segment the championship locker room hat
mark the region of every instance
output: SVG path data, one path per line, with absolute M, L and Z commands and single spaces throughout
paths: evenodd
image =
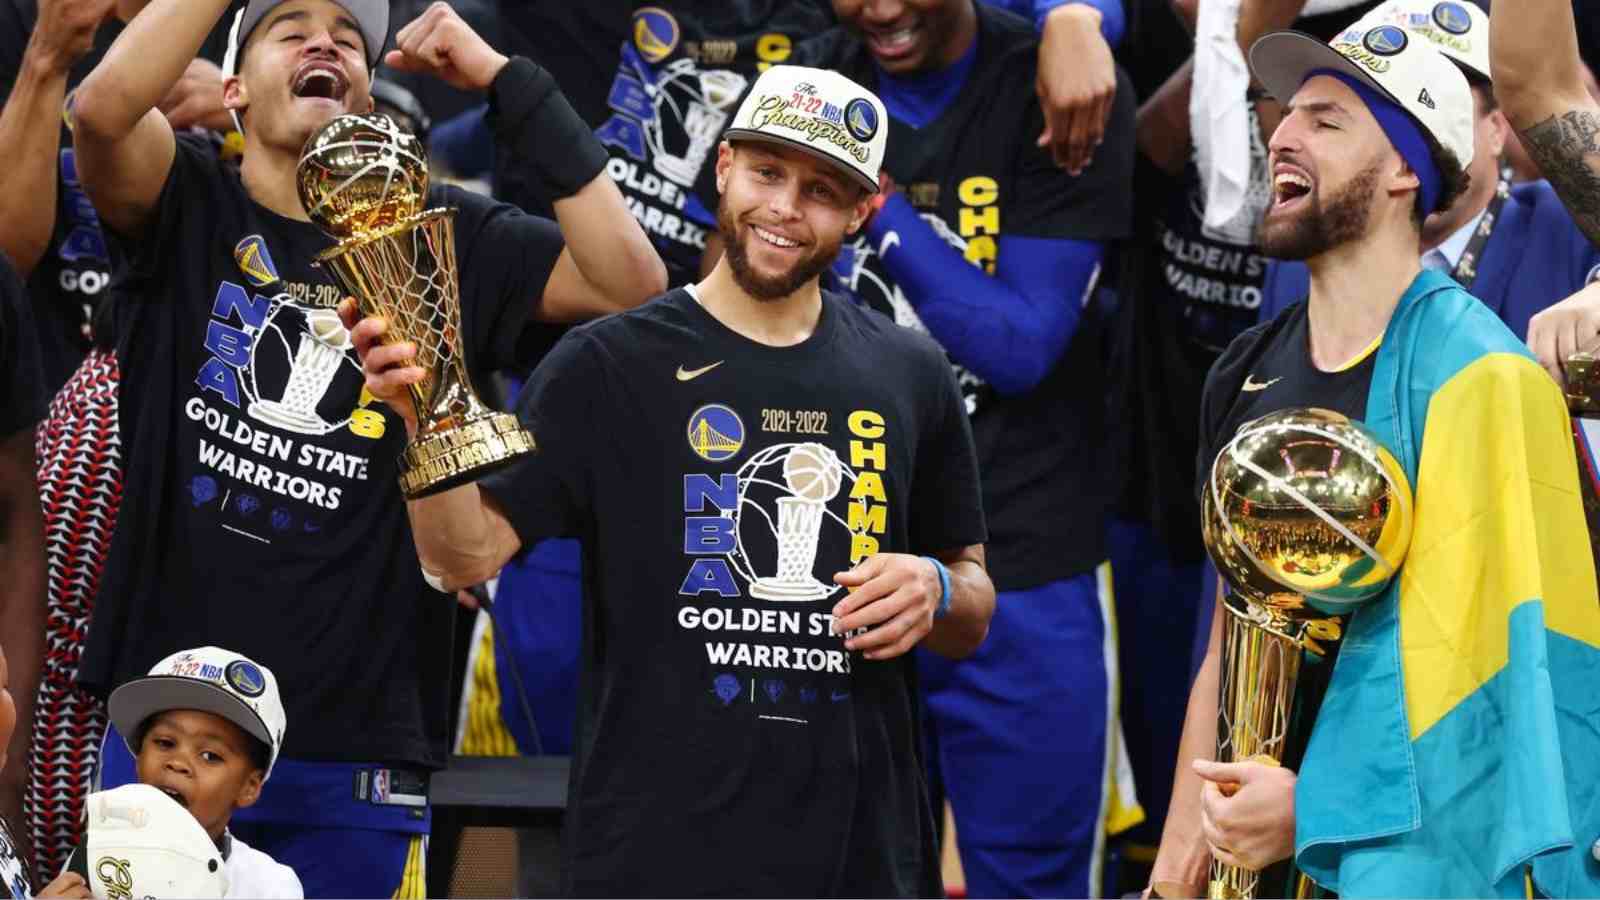
M 1469 76 L 1492 82 L 1489 47 L 1490 35 L 1490 19 L 1483 9 L 1468 0 L 1389 0 L 1363 17 L 1362 22 L 1398 24 L 1416 37 L 1422 38 L 1465 70 Z
M 745 140 L 764 141 L 795 148 L 834 164 L 874 195 L 879 190 L 878 178 L 887 143 L 887 112 L 877 96 L 840 73 L 827 70 L 778 64 L 761 73 L 723 136 L 730 141 Z
M 142 897 L 179 898 L 213 898 L 225 896 L 229 885 L 220 851 L 194 816 L 159 789 L 146 784 L 132 784 L 87 795 L 84 808 L 84 841 L 69 861 L 68 868 L 84 878 L 93 896 L 102 900 L 125 900 Z
M 146 677 L 130 681 L 113 691 L 108 702 L 109 717 L 135 757 L 139 751 L 133 744 L 141 724 L 152 715 L 172 709 L 194 709 L 212 713 L 229 720 L 269 747 L 268 777 L 279 753 L 287 723 L 275 676 L 270 670 L 235 652 L 210 646 L 175 653 L 155 665 Z
M 1406 28 L 1367 17 L 1338 35 L 1329 45 L 1301 32 L 1281 31 L 1262 36 L 1250 49 L 1250 67 L 1270 95 L 1287 104 L 1310 77 L 1328 74 L 1346 83 L 1362 98 L 1396 148 L 1424 183 L 1420 195 L 1424 214 L 1436 211 L 1441 192 L 1438 165 L 1417 132 L 1419 128 L 1455 157 L 1464 169 L 1474 159 L 1474 103 L 1468 82 L 1459 68 L 1424 40 L 1412 38 Z

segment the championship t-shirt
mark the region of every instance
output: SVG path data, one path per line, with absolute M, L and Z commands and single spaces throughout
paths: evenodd
M 1076 178 L 1055 167 L 1047 149 L 1034 146 L 1044 122 L 1033 86 L 1039 45 L 1031 22 L 980 3 L 975 61 L 960 93 L 936 119 L 917 129 L 891 116 L 884 165 L 913 207 L 966 260 L 992 274 L 999 263 L 1000 239 L 1007 236 L 1108 241 L 1126 237 L 1131 215 L 1133 100 L 1125 77 L 1121 75 L 1115 111 L 1093 165 Z M 1106 476 L 1104 386 L 1097 311 L 1091 306 L 1081 309 L 1078 329 L 1052 371 L 1032 391 L 1003 397 L 975 373 L 953 362 L 978 449 L 989 530 L 988 563 L 998 589 L 1023 589 L 1085 572 L 1104 560 L 1103 519 L 1114 485 Z M 912 302 L 879 257 L 880 248 L 863 233 L 844 247 L 834 270 L 857 300 L 914 330 L 926 332 Z M 850 29 L 839 27 L 796 50 L 802 64 L 836 69 L 871 89 L 879 77 L 869 52 Z M 1083 297 L 1062 295 L 1058 302 L 1081 304 Z
M 714 206 L 707 210 L 697 201 L 693 188 L 701 169 L 714 163 L 717 145 L 746 87 L 768 66 L 788 61 L 795 44 L 828 28 L 834 22 L 830 4 L 821 0 L 602 0 L 579 3 L 502 3 L 501 14 L 526 54 L 549 69 L 579 114 L 590 124 L 611 157 L 606 169 L 669 268 L 669 285 L 696 282 L 708 231 L 714 230 Z M 498 194 L 525 209 L 544 211 L 551 201 L 510 167 L 501 164 L 496 171 Z
M 22 430 L 30 430 L 45 415 L 47 395 L 44 388 L 35 327 L 27 296 L 17 274 L 4 254 L 0 252 L 0 444 Z
M 1243 425 L 1271 413 L 1290 408 L 1315 407 L 1338 412 L 1357 422 L 1364 418 L 1376 360 L 1376 346 L 1338 372 L 1323 372 L 1311 363 L 1307 303 L 1293 305 L 1272 321 L 1247 329 L 1222 353 L 1206 378 L 1201 405 L 1199 451 L 1196 460 L 1194 498 L 1206 490 L 1214 461 Z M 1342 643 L 1343 618 L 1335 616 L 1316 624 L 1315 643 L 1325 651 L 1321 654 L 1303 652 L 1283 765 L 1298 772 Z M 1260 896 L 1297 896 L 1293 881 L 1298 872 L 1288 860 L 1267 868 L 1262 875 Z
M 1120 514 L 1153 525 L 1175 560 L 1198 561 L 1203 553 L 1199 539 L 1200 512 L 1193 499 L 1191 462 L 1196 450 L 1196 413 L 1207 371 L 1236 336 L 1256 323 L 1268 261 L 1253 245 L 1203 227 L 1204 198 L 1197 172 L 1191 163 L 1180 178 L 1171 177 L 1140 155 L 1136 238 L 1124 247 L 1117 288 L 1120 301 L 1113 343 L 1113 442 L 1125 484 L 1118 503 Z
M 581 695 L 566 830 L 566 893 L 582 896 L 937 896 L 941 890 L 923 758 L 912 656 L 868 661 L 830 633 L 832 607 L 846 594 L 832 577 L 877 552 L 932 554 L 983 542 L 985 530 L 970 430 L 944 355 L 929 341 L 828 293 L 815 332 L 801 344 L 779 348 L 756 343 L 728 329 L 680 288 L 639 309 L 573 329 L 541 364 L 523 394 L 521 414 L 542 448 L 538 454 L 481 482 L 528 547 L 545 536 L 576 536 L 583 545 L 585 587 Z
M 366 392 L 354 348 L 334 309 L 342 294 L 313 256 L 333 244 L 316 226 L 277 215 L 250 200 L 237 175 L 205 145 L 183 138 L 148 232 L 120 247 L 116 317 L 122 378 L 119 409 L 125 480 L 122 505 L 79 676 L 100 691 L 144 674 L 155 661 L 182 648 L 218 644 L 266 664 L 277 676 L 289 720 L 284 753 L 293 759 L 442 763 L 445 749 L 453 603 L 423 583 L 395 476 L 406 431 L 400 419 Z M 431 191 L 430 206 L 453 206 L 465 354 L 478 373 L 505 364 L 519 327 L 534 309 L 563 245 L 555 224 L 448 186 Z

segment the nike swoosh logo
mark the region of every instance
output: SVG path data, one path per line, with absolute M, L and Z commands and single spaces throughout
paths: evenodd
M 832 702 L 839 702 L 849 698 L 851 692 L 845 691 L 832 690 L 830 694 Z
M 1282 377 L 1275 378 L 1263 383 L 1253 381 L 1253 375 L 1248 375 L 1241 389 L 1244 392 L 1257 392 L 1265 390 L 1282 380 Z
M 685 382 L 690 381 L 722 365 L 723 361 L 719 361 L 701 368 L 692 370 L 687 370 L 680 365 L 676 372 L 676 378 L 681 382 Z
M 885 256 L 888 249 L 895 246 L 899 246 L 901 242 L 898 232 L 890 231 L 883 236 L 876 254 L 880 257 Z

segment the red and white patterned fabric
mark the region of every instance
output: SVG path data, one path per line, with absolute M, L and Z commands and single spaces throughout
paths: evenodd
M 114 352 L 93 350 L 55 397 L 36 435 L 36 464 L 45 524 L 48 579 L 45 656 L 35 705 L 33 739 L 29 759 L 29 785 L 23 804 L 39 874 L 59 872 L 78 840 L 82 810 L 106 728 L 105 705 L 75 685 L 82 648 L 123 489 L 117 418 L 118 367 Z

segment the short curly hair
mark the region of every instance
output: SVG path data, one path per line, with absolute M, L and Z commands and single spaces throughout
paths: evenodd
M 1469 188 L 1471 181 L 1470 174 L 1453 152 L 1443 147 L 1429 131 L 1421 129 L 1431 158 L 1440 172 L 1441 187 L 1435 210 L 1423 211 L 1420 190 L 1413 208 L 1413 220 L 1419 229 L 1430 213 L 1449 209 Z

